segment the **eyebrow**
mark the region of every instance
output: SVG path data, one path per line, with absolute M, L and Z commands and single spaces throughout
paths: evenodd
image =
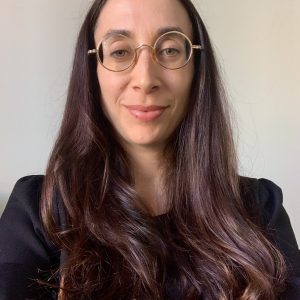
M 183 33 L 183 31 L 180 27 L 176 26 L 169 26 L 161 28 L 157 31 L 157 34 L 158 36 L 171 31 L 178 31 L 182 33 Z
M 117 35 L 122 35 L 128 37 L 133 37 L 133 33 L 131 31 L 123 29 L 111 29 L 107 31 L 103 38 L 104 39 Z M 183 33 L 183 31 L 180 27 L 176 26 L 168 26 L 166 27 L 158 28 L 156 36 L 157 37 L 165 33 L 172 31 L 178 31 Z
M 103 38 L 104 39 L 117 35 L 122 35 L 127 37 L 131 37 L 132 35 L 132 33 L 130 31 L 121 29 L 111 29 L 107 31 Z

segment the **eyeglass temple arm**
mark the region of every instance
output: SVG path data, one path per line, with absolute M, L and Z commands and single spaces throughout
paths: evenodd
M 205 48 L 203 46 L 199 45 L 192 45 L 192 49 L 197 49 L 202 50 Z
M 97 49 L 91 49 L 93 50 L 88 50 L 88 54 L 92 54 L 97 53 Z

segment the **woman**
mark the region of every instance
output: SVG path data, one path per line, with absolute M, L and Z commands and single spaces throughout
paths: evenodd
M 89 11 L 79 34 L 65 112 L 58 139 L 51 155 L 45 176 L 30 176 L 18 180 L 1 220 L 1 299 L 49 298 L 72 299 L 300 299 L 300 255 L 289 219 L 282 205 L 281 189 L 266 179 L 260 180 L 238 177 L 236 159 L 225 99 L 208 35 L 197 12 L 189 0 L 95 0 Z

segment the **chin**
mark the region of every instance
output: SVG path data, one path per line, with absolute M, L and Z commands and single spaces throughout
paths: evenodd
M 126 139 L 125 142 L 132 147 L 143 147 L 154 148 L 161 147 L 166 144 L 165 143 L 163 139 L 155 138 L 147 138 L 144 136 L 141 138 L 134 138 Z

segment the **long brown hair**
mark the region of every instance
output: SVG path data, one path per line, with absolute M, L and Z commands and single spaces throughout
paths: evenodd
M 201 296 L 205 299 L 252 299 L 275 299 L 283 287 L 285 276 L 285 262 L 280 253 L 265 236 L 258 221 L 246 210 L 245 197 L 237 170 L 236 157 L 228 113 L 228 107 L 209 38 L 202 20 L 190 0 L 179 0 L 189 14 L 193 29 L 193 42 L 204 46 L 204 51 L 194 57 L 195 70 L 189 103 L 189 111 L 170 139 L 166 149 L 165 196 L 168 201 L 169 211 L 163 218 L 154 218 L 141 208 L 139 196 L 135 191 L 128 157 L 116 138 L 112 127 L 102 111 L 100 103 L 101 95 L 96 73 L 97 61 L 87 55 L 88 49 L 94 48 L 94 32 L 98 17 L 106 0 L 96 0 L 90 8 L 79 34 L 64 115 L 60 131 L 49 161 L 43 186 L 41 212 L 45 229 L 55 244 L 67 254 L 59 270 L 61 281 L 61 299 L 167 299 L 167 291 L 175 287 L 182 293 L 182 299 L 195 299 Z M 64 226 L 57 224 L 54 199 L 58 199 L 64 208 L 66 220 Z

